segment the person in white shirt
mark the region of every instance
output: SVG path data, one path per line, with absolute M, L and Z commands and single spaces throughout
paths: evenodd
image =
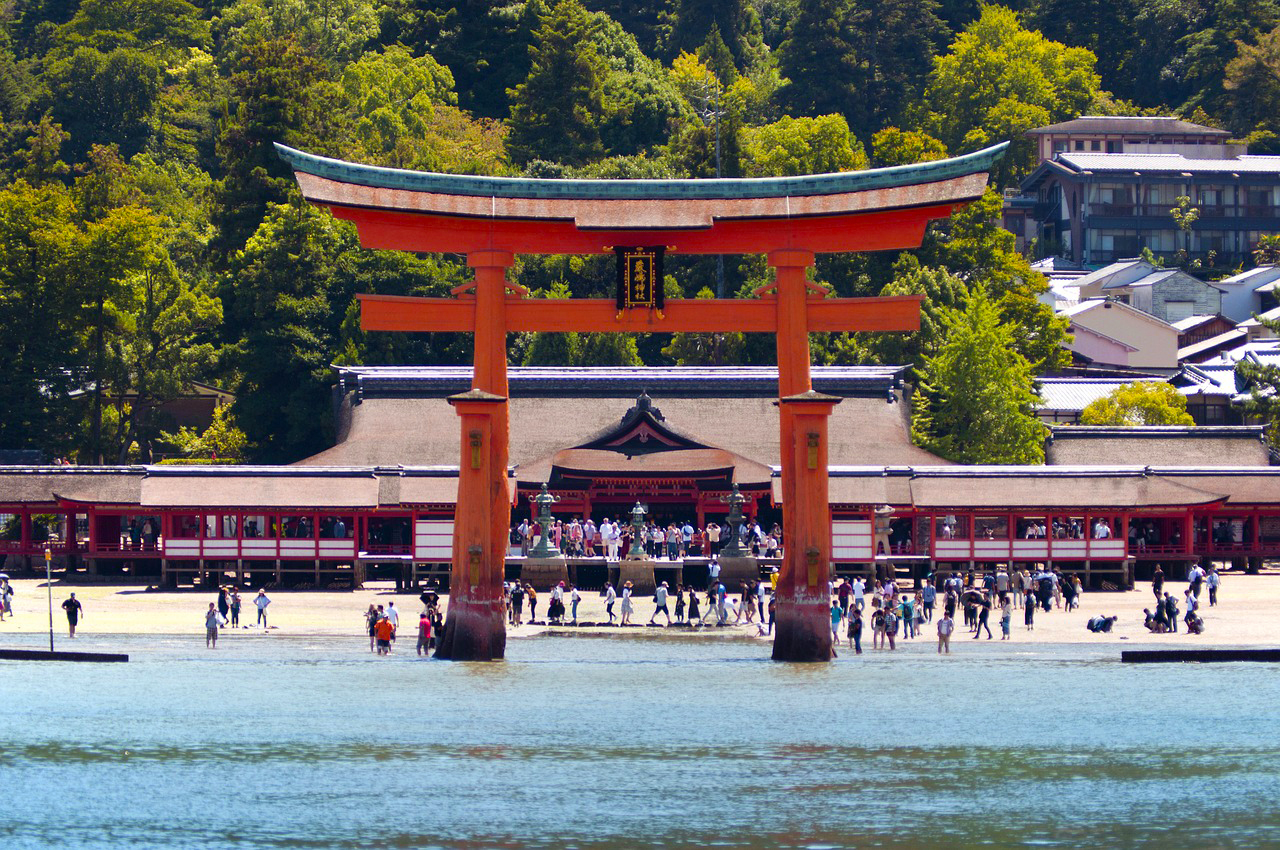
M 721 530 L 719 524 L 712 522 L 706 525 L 705 534 L 708 550 L 705 554 L 712 558 L 718 557 L 720 546 L 720 540 Z
M 577 617 L 578 607 L 582 597 L 580 592 L 575 585 L 570 585 L 570 594 L 571 606 L 572 624 L 577 626 Z
M 588 517 L 583 524 L 584 555 L 588 557 L 596 557 L 595 539 L 598 529 L 592 519 Z
M 860 611 L 864 609 L 865 599 L 865 580 L 860 577 L 855 577 L 852 583 L 852 593 L 856 609 Z
M 611 583 L 606 583 L 605 588 L 605 596 L 606 610 L 608 617 L 608 623 L 613 625 L 614 619 L 614 614 L 613 607 L 616 601 L 617 595 L 615 590 Z
M 757 581 L 756 586 L 757 606 L 761 624 L 765 621 L 765 613 L 767 601 L 767 590 L 765 581 Z
M 398 611 L 394 605 L 394 601 L 389 601 L 387 606 L 386 615 L 392 627 L 392 642 L 396 641 L 396 634 L 398 631 Z
M 666 617 L 668 627 L 671 623 L 671 619 L 667 604 L 668 596 L 668 584 L 664 581 L 656 588 L 654 597 L 655 605 L 655 610 L 648 625 L 655 625 L 657 613 L 663 613 Z
M 1110 538 L 1112 535 L 1111 529 L 1104 519 L 1099 518 L 1095 524 L 1093 531 L 1094 539 L 1100 540 Z
M 599 529 L 606 554 L 608 560 L 618 560 L 619 536 L 619 531 L 617 526 L 607 517 L 602 523 Z
M 720 572 L 720 566 L 717 560 L 713 560 L 708 564 L 709 574 L 709 587 L 715 587 L 718 583 Z
M 947 616 L 944 611 L 944 616 L 939 619 L 937 624 L 938 644 L 938 654 L 949 654 L 949 645 L 951 636 L 954 629 L 954 622 L 950 616 Z

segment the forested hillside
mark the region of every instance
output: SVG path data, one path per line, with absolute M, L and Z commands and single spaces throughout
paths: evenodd
M 996 182 L 1013 186 L 1033 162 L 1024 130 L 1084 114 L 1176 114 L 1228 129 L 1258 152 L 1280 151 L 1280 14 L 1273 0 L 1031 0 L 1012 9 L 960 0 L 515 0 L 507 4 L 460 0 L 16 0 L 0 15 L 0 449 L 32 448 L 89 462 L 148 461 L 175 450 L 154 410 L 197 380 L 235 391 L 233 417 L 248 436 L 247 458 L 287 462 L 324 447 L 330 438 L 330 363 L 466 363 L 469 341 L 451 336 L 363 335 L 352 296 L 357 292 L 442 295 L 469 276 L 460 258 L 362 251 L 350 226 L 302 204 L 271 142 L 353 160 L 445 172 L 627 178 L 797 174 L 922 161 L 1014 140 Z M 841 295 L 927 294 L 923 331 L 911 336 L 839 335 L 814 338 L 815 362 L 931 363 L 996 322 L 1018 357 L 990 368 L 1032 375 L 1060 364 L 1064 323 L 1034 300 L 1044 285 L 998 225 L 996 193 L 932 232 L 921 250 L 906 255 L 823 258 L 815 277 Z M 711 364 L 772 362 L 772 339 L 739 335 L 513 335 L 513 364 Z M 704 258 L 668 259 L 668 297 L 748 294 L 767 274 L 760 257 Z M 521 258 L 514 275 L 538 297 L 604 295 L 613 284 L 612 257 Z

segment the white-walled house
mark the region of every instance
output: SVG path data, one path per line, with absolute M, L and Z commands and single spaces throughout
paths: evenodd
M 1178 367 L 1178 330 L 1166 322 L 1121 301 L 1108 298 L 1092 298 L 1064 310 L 1059 314 L 1068 318 L 1074 338 L 1069 347 L 1080 356 L 1094 363 L 1132 369 L 1174 370 Z

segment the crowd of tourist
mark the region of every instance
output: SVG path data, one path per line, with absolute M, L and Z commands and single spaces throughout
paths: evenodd
M 575 516 L 565 520 L 555 519 L 547 530 L 550 544 L 567 556 L 580 558 L 601 557 L 613 562 L 630 552 L 635 531 L 631 525 L 606 517 L 598 525 L 589 517 L 582 519 Z M 643 527 L 641 545 L 648 557 L 657 559 L 678 560 L 687 557 L 716 558 L 732 533 L 731 527 L 711 521 L 700 527 L 689 520 L 672 520 L 666 523 L 650 522 Z M 769 558 L 782 556 L 782 529 L 776 522 L 766 531 L 758 521 L 748 520 L 740 529 L 740 547 L 751 555 Z M 525 557 L 532 551 L 543 533 L 542 525 L 534 519 L 526 519 L 511 530 L 511 541 Z

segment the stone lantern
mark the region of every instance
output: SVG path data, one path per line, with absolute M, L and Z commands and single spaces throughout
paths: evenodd
M 721 502 L 729 504 L 729 512 L 726 518 L 726 523 L 729 527 L 728 541 L 721 549 L 721 557 L 733 558 L 738 557 L 743 557 L 745 553 L 741 546 L 741 529 L 745 522 L 746 518 L 743 512 L 743 506 L 746 500 L 739 491 L 739 486 L 735 482 L 731 494 L 727 497 L 721 497 Z
M 542 559 L 557 558 L 562 554 L 551 542 L 550 530 L 554 523 L 554 519 L 551 513 L 551 506 L 560 501 L 560 498 L 549 493 L 546 484 L 542 484 L 540 493 L 534 497 L 533 501 L 537 508 L 536 519 L 542 530 L 540 537 L 530 554 L 532 558 Z
M 648 557 L 644 549 L 644 534 L 646 526 L 645 519 L 647 512 L 638 500 L 631 512 L 631 521 L 632 537 L 631 546 L 625 557 L 630 560 L 643 560 Z

